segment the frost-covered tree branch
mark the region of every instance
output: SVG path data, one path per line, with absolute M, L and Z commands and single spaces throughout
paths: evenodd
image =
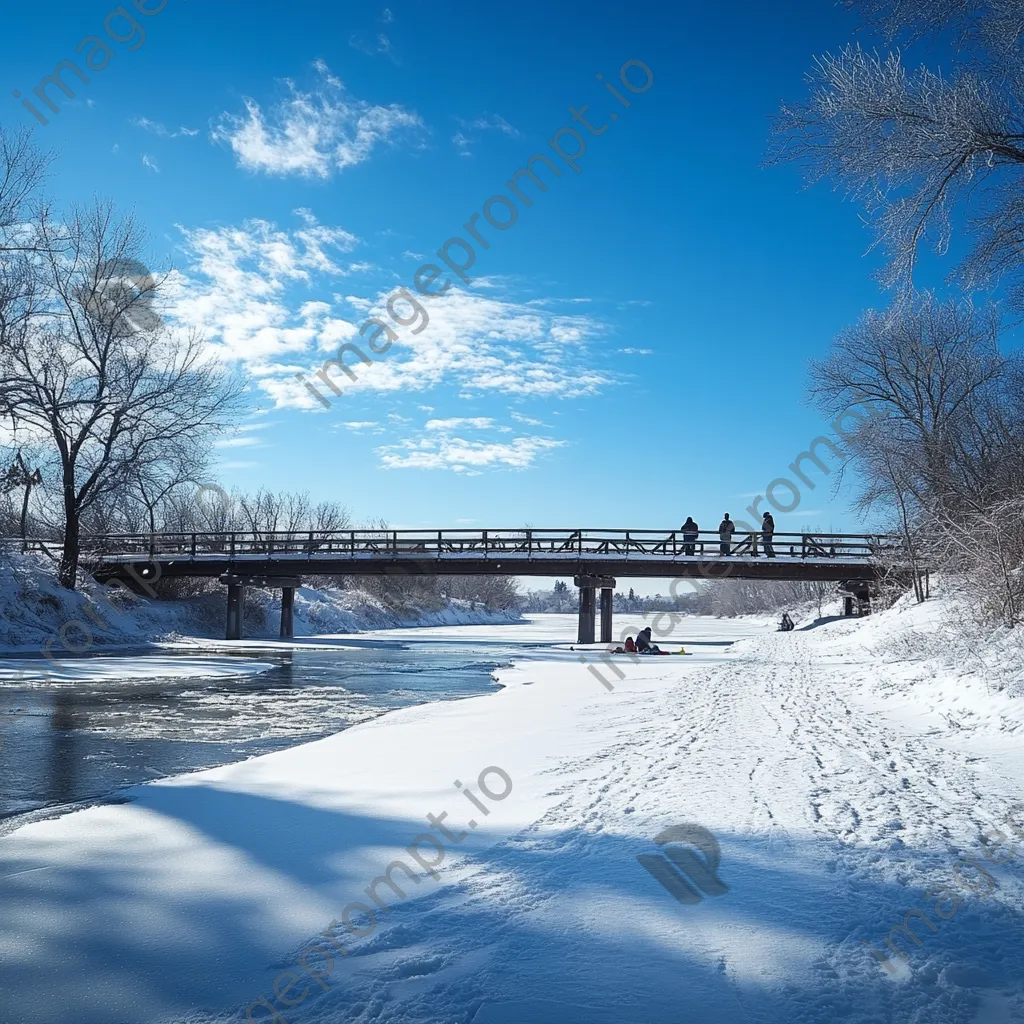
M 955 44 L 952 64 L 942 70 L 908 64 L 902 51 L 880 54 L 856 45 L 818 57 L 808 78 L 808 97 L 802 102 L 784 105 L 774 125 L 771 161 L 800 163 L 810 184 L 824 179 L 862 205 L 888 260 L 881 277 L 886 286 L 911 286 L 922 245 L 946 255 L 954 233 L 968 232 L 968 252 L 956 269 L 965 288 L 972 289 L 1005 280 L 1015 300 L 1024 306 L 1024 204 L 1019 197 L 1024 193 L 1024 67 L 1019 46 L 1024 30 L 1024 3 L 958 3 L 953 0 L 866 0 L 857 4 L 868 22 L 882 27 L 890 40 L 908 42 L 946 30 Z

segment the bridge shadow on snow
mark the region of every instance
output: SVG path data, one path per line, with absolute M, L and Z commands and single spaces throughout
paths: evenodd
M 924 892 L 863 880 L 868 857 L 844 872 L 841 845 L 741 833 L 718 833 L 727 893 L 692 906 L 679 904 L 636 861 L 637 854 L 658 852 L 646 836 L 675 821 L 660 821 L 637 837 L 573 828 L 525 832 L 478 854 L 475 877 L 458 886 L 426 879 L 386 913 L 372 936 L 346 939 L 351 955 L 336 958 L 326 994 L 314 985 L 304 1004 L 284 1014 L 287 1021 L 406 1020 L 490 1024 L 610 1024 L 625 1021 L 776 1024 L 827 1021 L 974 1023 L 980 996 L 988 986 L 1019 987 L 1024 974 L 1022 910 L 969 895 L 954 919 L 915 929 L 923 941 L 917 948 L 902 940 L 915 972 L 909 984 L 894 984 L 860 941 L 878 948 L 910 908 L 931 909 Z M 324 920 L 296 944 L 268 931 L 261 916 L 269 897 L 239 888 L 234 873 L 218 876 L 219 889 L 168 890 L 111 863 L 50 864 L 46 848 L 26 841 L 16 859 L 9 840 L 0 843 L 0 973 L 8 1024 L 154 1024 L 165 1021 L 244 1020 L 244 1006 L 271 983 L 350 901 L 368 901 L 362 889 L 427 826 L 425 820 L 382 819 L 201 786 L 155 786 L 133 791 L 146 812 L 203 834 L 231 855 L 262 869 L 273 890 L 295 890 L 321 900 Z M 371 846 L 365 880 L 341 891 L 337 866 Z M 902 850 L 899 857 L 942 864 L 942 856 Z M 387 1004 L 394 1016 L 362 1015 Z

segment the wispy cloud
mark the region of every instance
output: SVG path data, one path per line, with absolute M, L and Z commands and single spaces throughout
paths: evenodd
M 641 348 L 627 347 L 616 350 L 619 353 L 630 355 L 648 355 L 653 354 L 653 350 L 648 348 Z
M 159 167 L 154 159 L 149 154 L 143 153 L 141 159 L 143 166 L 157 173 L 161 173 Z
M 516 412 L 511 412 L 511 418 L 517 421 L 528 425 L 539 426 L 545 426 L 540 420 L 529 417 Z
M 417 114 L 398 105 L 375 105 L 352 96 L 324 62 L 318 60 L 314 65 L 318 80 L 313 91 L 303 92 L 288 78 L 284 83 L 289 95 L 266 114 L 256 100 L 245 96 L 246 115 L 223 113 L 211 137 L 229 144 L 243 168 L 275 175 L 296 175 L 327 180 L 333 173 L 368 160 L 375 147 L 393 143 L 402 135 L 424 128 L 423 122 Z
M 461 129 L 451 138 L 460 156 L 472 156 L 471 146 L 478 141 L 481 132 L 492 131 L 497 131 L 514 139 L 523 138 L 522 133 L 501 116 L 496 114 L 486 114 L 475 119 L 469 120 L 457 118 Z
M 133 125 L 159 137 L 166 138 L 193 137 L 199 134 L 199 129 L 194 129 L 181 126 L 175 130 L 169 129 L 162 123 L 143 117 L 131 120 Z
M 398 66 L 400 62 L 388 36 L 382 32 L 372 33 L 360 31 L 352 34 L 349 39 L 349 47 L 370 56 L 376 56 L 381 55 L 385 56 Z

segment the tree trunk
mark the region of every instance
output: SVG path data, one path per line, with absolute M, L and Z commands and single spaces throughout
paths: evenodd
M 23 502 L 20 521 L 20 534 L 22 541 L 22 553 L 27 552 L 27 515 L 29 504 L 31 488 L 32 484 L 27 482 L 25 488 L 25 494 Z
M 78 511 L 74 501 L 74 489 L 65 487 L 65 524 L 63 540 L 63 548 L 58 573 L 58 579 L 61 585 L 71 590 L 75 590 L 80 549 L 80 525 Z

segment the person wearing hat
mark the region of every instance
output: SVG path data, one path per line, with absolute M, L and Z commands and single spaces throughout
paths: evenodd
M 731 555 L 731 539 L 735 529 L 735 524 L 730 518 L 729 513 L 725 513 L 722 521 L 719 526 L 720 546 L 720 551 L 721 555 L 727 556 Z
M 774 520 L 770 512 L 765 512 L 763 517 L 762 532 L 763 543 L 766 556 L 770 558 L 774 558 L 775 554 L 772 540 L 775 529 Z
M 697 540 L 699 532 L 699 526 L 689 515 L 681 528 L 683 535 L 683 552 L 684 556 L 693 556 L 695 553 L 695 544 Z

